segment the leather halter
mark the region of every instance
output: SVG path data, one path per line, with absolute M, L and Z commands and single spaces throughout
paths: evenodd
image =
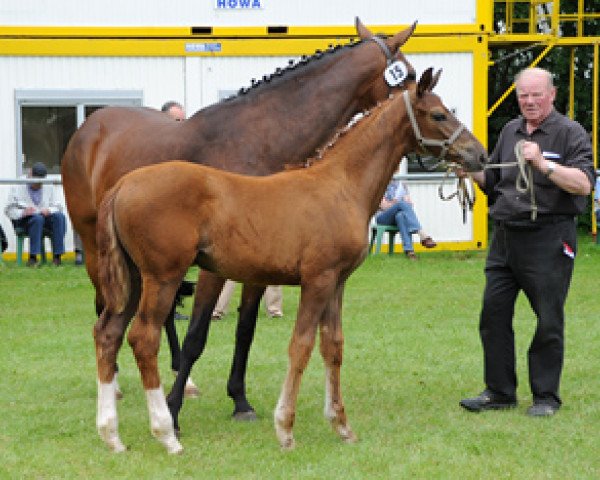
M 410 101 L 410 97 L 408 91 L 404 91 L 403 96 L 408 116 L 416 138 L 418 143 L 421 148 L 427 151 L 427 147 L 440 147 L 441 151 L 439 157 L 439 162 L 432 168 L 434 169 L 442 164 L 446 165 L 445 157 L 449 149 L 465 128 L 463 124 L 461 123 L 449 138 L 444 140 L 432 139 L 423 137 L 421 133 Z
M 375 35 L 367 39 L 377 44 L 384 54 L 386 58 L 386 66 L 390 66 L 395 60 L 394 56 L 391 52 L 387 45 L 381 37 Z M 411 80 L 414 81 L 416 80 L 416 74 L 412 72 L 408 72 L 407 76 L 402 83 L 404 83 Z M 392 87 L 388 88 L 391 92 Z
M 429 169 L 421 162 L 419 155 L 417 157 L 422 169 L 431 171 L 442 165 L 448 167 L 446 178 L 449 174 L 454 163 L 449 163 L 445 161 L 445 157 L 450 148 L 465 128 L 462 122 L 447 140 L 442 140 L 432 139 L 423 137 L 418 126 L 414 112 L 410 101 L 410 97 L 408 91 L 404 91 L 403 96 L 408 116 L 416 138 L 418 143 L 421 148 L 427 151 L 427 146 L 440 147 L 441 151 L 439 157 L 439 162 Z M 462 209 L 463 223 L 466 223 L 467 217 L 467 209 L 472 210 L 475 201 L 474 194 L 470 194 L 464 178 L 459 178 L 456 192 L 446 197 L 443 192 L 443 179 L 438 189 L 438 194 L 441 200 L 446 201 L 456 197 L 461 205 Z
M 369 40 L 370 40 L 376 43 L 380 48 L 386 57 L 387 66 L 388 65 L 389 65 L 394 61 L 394 57 L 385 43 L 380 37 L 376 36 L 372 36 Z

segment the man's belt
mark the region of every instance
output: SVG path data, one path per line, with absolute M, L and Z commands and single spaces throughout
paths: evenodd
M 535 221 L 529 218 L 525 219 L 499 220 L 495 220 L 495 224 L 496 226 L 512 230 L 536 230 L 546 225 L 561 223 L 567 221 L 574 222 L 576 216 L 572 215 L 562 214 L 558 215 L 542 214 L 537 217 Z

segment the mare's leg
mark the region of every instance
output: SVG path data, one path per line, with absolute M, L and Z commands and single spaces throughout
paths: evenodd
M 181 351 L 175 325 L 174 317 L 176 306 L 175 302 L 171 308 L 165 322 L 164 326 L 171 355 L 171 369 L 175 372 L 179 371 Z
M 180 369 L 181 355 L 181 351 L 180 347 L 174 319 L 176 306 L 176 303 L 174 303 L 168 315 L 164 326 L 171 355 L 171 368 L 174 374 L 177 375 Z M 190 377 L 188 377 L 185 385 L 184 394 L 186 398 L 198 398 L 200 393 L 198 388 Z
M 289 362 L 287 374 L 274 413 L 274 419 L 276 434 L 282 448 L 286 450 L 294 449 L 295 444 L 293 434 L 293 427 L 295 418 L 296 402 L 302 376 L 314 347 L 317 326 L 330 299 L 333 294 L 336 282 L 336 277 L 333 272 L 329 271 L 322 274 L 314 280 L 302 284 L 300 303 L 297 319 L 288 349 Z
M 343 357 L 343 347 L 344 341 L 341 320 L 342 300 L 344 284 L 342 282 L 337 288 L 321 318 L 320 327 L 320 350 L 325 366 L 326 385 L 325 390 L 325 407 L 324 412 L 325 416 L 330 422 L 335 432 L 346 442 L 353 442 L 357 440 L 348 423 L 342 397 L 340 379 L 340 374 Z
M 174 427 L 177 431 L 179 430 L 178 415 L 183 403 L 184 387 L 194 364 L 203 352 L 207 338 L 213 310 L 222 288 L 225 280 L 205 270 L 201 270 L 199 275 L 192 314 L 186 335 L 182 345 L 181 362 L 179 371 L 176 379 L 168 396 L 168 404 Z
M 245 380 L 249 351 L 253 341 L 260 301 L 265 290 L 265 286 L 245 285 L 243 287 L 237 327 L 234 351 L 234 355 L 227 387 L 228 395 L 234 402 L 234 407 L 233 418 L 237 420 L 254 420 L 257 418 L 254 409 L 249 403 L 246 397 Z
M 160 381 L 157 360 L 160 343 L 161 329 L 172 306 L 176 291 L 179 285 L 179 281 L 160 281 L 148 276 L 143 276 L 142 293 L 138 310 L 128 334 L 128 340 L 133 350 L 141 375 L 148 406 L 152 434 L 164 445 L 169 453 L 180 453 L 183 449 L 176 437 L 171 417 Z

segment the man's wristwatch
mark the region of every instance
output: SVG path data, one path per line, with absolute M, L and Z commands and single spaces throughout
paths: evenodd
M 544 174 L 546 178 L 550 177 L 550 175 L 554 172 L 556 167 L 556 163 L 552 161 L 547 161 L 547 168 L 545 174 Z

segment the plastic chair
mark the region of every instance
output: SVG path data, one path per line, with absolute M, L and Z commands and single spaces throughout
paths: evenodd
M 399 229 L 395 226 L 389 225 L 380 225 L 373 224 L 371 227 L 371 237 L 369 251 L 377 254 L 381 252 L 381 247 L 384 233 L 388 233 L 388 237 L 389 247 L 388 254 L 392 255 L 394 252 L 395 237 L 396 233 L 399 233 Z M 375 249 L 373 252 L 373 246 L 375 243 Z
M 16 257 L 18 266 L 23 266 L 23 258 L 22 260 L 24 241 L 27 237 L 27 233 L 25 229 L 21 227 L 14 226 L 15 231 L 17 238 L 17 242 Z M 44 228 L 42 233 L 41 252 L 41 263 L 47 263 L 46 257 L 45 242 L 44 238 L 46 237 L 51 239 L 51 231 Z

